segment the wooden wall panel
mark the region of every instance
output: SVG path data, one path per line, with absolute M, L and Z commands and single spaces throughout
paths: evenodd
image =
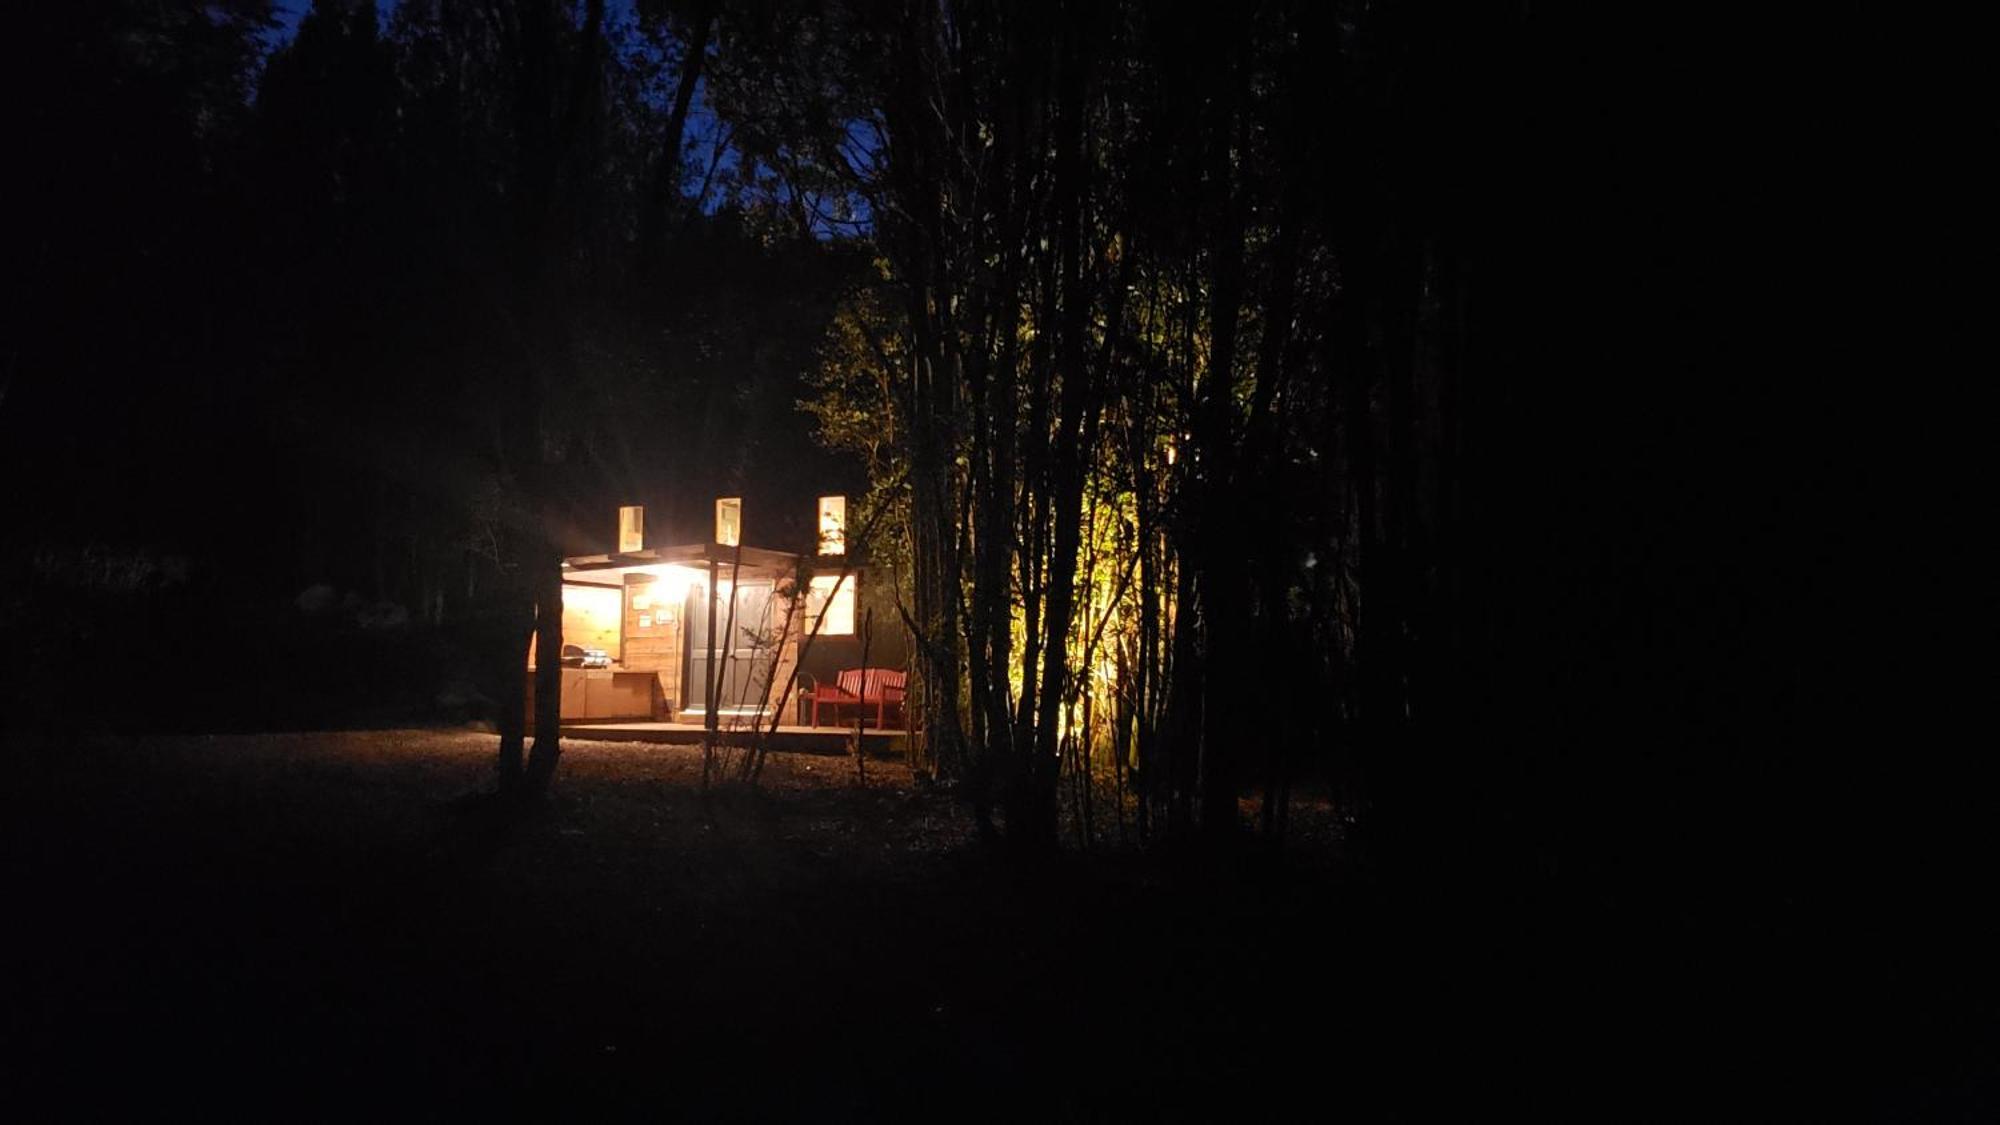
M 683 657 L 681 619 L 685 606 L 680 604 L 665 605 L 651 599 L 656 582 L 628 582 L 624 604 L 624 644 L 622 664 L 627 669 L 656 671 L 661 687 L 661 695 L 671 709 L 682 706 L 681 679 Z

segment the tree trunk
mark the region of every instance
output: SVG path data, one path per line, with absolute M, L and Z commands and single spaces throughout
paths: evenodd
M 545 540 L 536 543 L 531 578 L 533 584 L 537 657 L 535 680 L 535 735 L 523 781 L 524 795 L 541 796 L 553 780 L 560 754 L 561 656 L 563 642 L 562 625 L 562 579 L 558 552 Z
M 1056 790 L 1060 767 L 1058 717 L 1068 695 L 1070 634 L 1074 610 L 1078 557 L 1082 544 L 1083 449 L 1080 442 L 1097 399 L 1085 351 L 1089 306 L 1084 255 L 1083 120 L 1087 87 L 1081 28 L 1067 29 L 1056 110 L 1058 116 L 1055 181 L 1058 204 L 1058 296 L 1056 371 L 1062 382 L 1050 468 L 1047 523 L 1053 535 L 1045 583 L 1047 605 L 1038 711 L 1017 825 L 1010 817 L 1010 831 L 1031 846 L 1054 847 L 1056 830 Z
M 1244 552 L 1253 537 L 1243 523 L 1243 501 L 1237 496 L 1234 386 L 1237 327 L 1243 292 L 1244 233 L 1231 155 L 1238 126 L 1233 110 L 1233 67 L 1224 83 L 1231 92 L 1211 143 L 1208 177 L 1218 215 L 1211 257 L 1209 324 L 1210 346 L 1196 433 L 1201 458 L 1203 507 L 1197 543 L 1206 645 L 1204 694 L 1241 702 L 1251 680 L 1252 661 L 1240 639 L 1246 606 Z M 1226 835 L 1237 828 L 1236 742 L 1257 737 L 1257 732 L 1243 728 L 1256 718 L 1256 706 L 1217 706 L 1218 699 L 1208 698 L 1202 710 L 1200 762 L 1201 824 L 1206 835 Z

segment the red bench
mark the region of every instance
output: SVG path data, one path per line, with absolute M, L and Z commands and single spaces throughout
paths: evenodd
M 906 680 L 906 673 L 901 670 L 884 668 L 844 669 L 839 672 L 836 683 L 815 683 L 808 693 L 812 706 L 812 726 L 819 726 L 820 706 L 826 703 L 831 709 L 834 722 L 838 723 L 839 709 L 844 706 L 873 706 L 876 711 L 876 727 L 886 726 L 886 715 L 893 709 L 902 723 Z

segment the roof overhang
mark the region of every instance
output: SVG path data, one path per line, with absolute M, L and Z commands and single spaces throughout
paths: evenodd
M 648 548 L 638 551 L 569 557 L 562 562 L 565 582 L 595 585 L 623 585 L 628 575 L 656 573 L 655 568 L 674 566 L 706 571 L 712 565 L 720 569 L 741 566 L 744 571 L 760 574 L 784 574 L 794 572 L 803 560 L 810 565 L 810 558 L 791 553 L 747 546 L 737 547 L 710 543 Z

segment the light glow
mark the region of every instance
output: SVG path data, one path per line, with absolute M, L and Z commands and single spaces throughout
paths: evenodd
M 637 608 L 649 608 L 654 606 L 679 607 L 684 601 L 690 588 L 699 583 L 703 575 L 701 571 L 673 564 L 659 564 L 638 569 L 638 573 L 650 576 L 653 581 L 636 587 L 631 591 Z M 641 607 L 636 599 L 646 598 L 646 605 Z

